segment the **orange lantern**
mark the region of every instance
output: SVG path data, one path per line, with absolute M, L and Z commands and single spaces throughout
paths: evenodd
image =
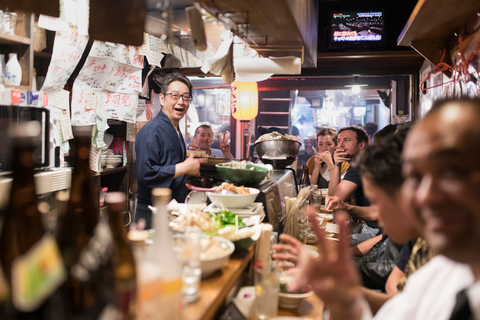
M 231 109 L 232 115 L 235 119 L 243 121 L 247 121 L 251 120 L 257 116 L 258 112 L 258 87 L 257 82 L 241 82 L 233 81 L 231 89 Z

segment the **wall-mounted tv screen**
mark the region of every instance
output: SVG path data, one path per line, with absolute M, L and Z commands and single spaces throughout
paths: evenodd
M 383 11 L 339 11 L 337 12 L 332 12 L 330 16 L 330 39 L 329 43 L 331 48 L 346 48 L 377 47 L 383 45 L 385 42 L 385 28 L 384 15 Z

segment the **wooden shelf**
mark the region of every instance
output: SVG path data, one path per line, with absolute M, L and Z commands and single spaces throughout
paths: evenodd
M 121 166 L 123 167 L 110 168 L 106 168 L 98 174 L 101 174 L 99 175 L 103 176 L 120 172 L 125 172 L 127 170 L 127 166 Z
M 464 0 L 460 2 L 456 0 L 419 0 L 414 10 L 397 40 L 398 46 L 410 46 L 418 52 L 426 59 L 435 64 L 439 63 L 441 59 L 441 49 L 447 49 L 447 42 L 448 38 L 458 32 L 468 19 L 474 15 L 480 7 L 480 2 L 477 0 Z
M 18 35 L 12 35 L 4 33 L 0 33 L 0 42 L 1 44 L 18 45 L 29 45 L 31 44 L 31 40 L 30 38 Z
M 52 57 L 52 53 L 48 52 L 35 52 L 34 50 L 34 57 L 37 58 L 51 59 Z

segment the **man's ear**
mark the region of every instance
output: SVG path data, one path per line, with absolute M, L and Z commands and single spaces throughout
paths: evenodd
M 165 95 L 162 93 L 160 93 L 159 96 L 159 101 L 161 106 L 163 107 L 164 99 L 165 99 Z
M 359 145 L 360 150 L 363 150 L 366 146 L 366 142 L 365 141 L 361 141 Z

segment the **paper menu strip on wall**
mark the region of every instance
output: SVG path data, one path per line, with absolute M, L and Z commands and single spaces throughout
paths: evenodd
M 57 88 L 57 89 L 49 93 L 49 106 L 53 106 L 57 108 L 64 109 L 68 109 L 69 107 L 69 97 L 70 93 L 69 91 Z
M 68 31 L 57 31 L 54 44 L 52 56 L 45 80 L 41 91 L 49 93 L 60 88 L 61 89 L 64 87 L 67 81 L 75 69 L 84 51 L 88 41 L 88 37 L 80 35 L 73 29 L 70 28 Z
M 71 126 L 70 118 L 69 113 L 67 108 L 66 110 L 62 110 L 62 112 L 60 115 L 60 123 L 63 141 L 67 141 L 68 140 L 73 139 L 73 134 Z

